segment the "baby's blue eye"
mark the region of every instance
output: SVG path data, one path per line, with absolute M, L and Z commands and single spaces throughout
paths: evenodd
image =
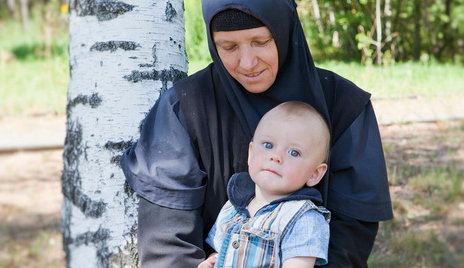
M 300 153 L 296 150 L 291 150 L 288 152 L 290 156 L 295 157 L 301 156 L 300 155 Z
M 268 142 L 263 142 L 263 147 L 267 149 L 272 149 L 273 148 L 273 144 Z

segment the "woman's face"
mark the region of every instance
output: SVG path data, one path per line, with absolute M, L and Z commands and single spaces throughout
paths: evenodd
M 276 44 L 271 33 L 267 27 L 262 27 L 236 31 L 225 31 L 213 32 L 213 39 L 220 58 L 229 74 L 235 79 L 248 91 L 252 93 L 260 93 L 264 92 L 270 88 L 274 82 L 276 78 L 278 70 L 278 53 Z

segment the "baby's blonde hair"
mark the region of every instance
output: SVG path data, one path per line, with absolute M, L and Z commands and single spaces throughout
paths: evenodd
M 321 128 L 322 132 L 322 141 L 324 144 L 324 149 L 323 154 L 324 158 L 324 162 L 327 162 L 328 160 L 330 148 L 330 131 L 328 125 L 326 121 L 320 113 L 312 106 L 306 103 L 298 101 L 288 101 L 290 102 L 285 102 L 278 105 L 269 111 L 263 116 L 258 125 L 256 129 L 260 127 L 261 122 L 268 120 L 272 120 L 274 116 L 281 115 L 290 118 L 294 118 L 301 119 L 303 124 L 305 121 L 313 126 Z

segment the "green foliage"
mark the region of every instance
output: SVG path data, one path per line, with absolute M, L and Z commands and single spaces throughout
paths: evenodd
M 187 53 L 190 65 L 193 63 L 191 62 L 210 62 L 211 58 L 209 53 L 206 35 L 206 32 L 202 16 L 201 7 L 201 0 L 184 0 L 185 10 L 184 16 L 185 20 L 186 40 Z
M 428 0 L 424 1 L 410 0 L 390 0 L 390 1 L 381 1 L 381 30 L 382 62 L 386 63 L 413 60 L 427 61 L 434 59 L 445 62 L 463 63 L 464 43 L 464 0 L 447 1 L 441 0 Z M 375 51 L 377 34 L 375 0 L 353 1 L 298 0 L 299 14 L 314 56 L 317 59 L 353 60 L 370 64 L 377 56 Z M 389 2 L 390 6 L 385 5 Z M 316 14 L 320 14 L 319 18 Z
M 462 65 L 456 64 L 436 64 L 432 57 L 427 57 L 426 61 L 419 64 L 408 63 L 387 65 L 380 68 L 352 63 L 344 63 L 340 60 L 359 60 L 362 54 L 358 48 L 359 41 L 355 39 L 357 31 L 355 26 L 359 24 L 368 24 L 371 19 L 363 15 L 362 9 L 373 8 L 371 1 L 362 2 L 354 1 L 320 1 L 322 26 L 318 26 L 312 17 L 311 1 L 299 1 L 301 18 L 313 53 L 320 66 L 334 71 L 348 78 L 364 89 L 372 93 L 374 98 L 381 97 L 396 97 L 416 95 L 434 95 L 455 93 L 464 94 L 464 78 Z M 67 47 L 68 42 L 66 14 L 61 13 L 59 9 L 60 1 L 55 0 L 40 2 L 35 2 L 32 6 L 29 28 L 24 28 L 18 20 L 0 20 L 0 53 L 11 53 L 14 59 L 8 63 L 0 62 L 0 114 L 63 113 L 68 80 Z M 189 59 L 189 75 L 202 68 L 211 61 L 201 11 L 200 0 L 185 0 L 186 46 Z M 402 7 L 400 18 L 408 18 L 412 11 L 412 6 L 407 0 Z M 332 36 L 326 33 L 335 30 L 339 32 L 340 47 L 332 46 Z M 340 9 L 339 15 L 334 12 L 336 24 L 327 23 L 328 15 L 327 10 L 335 10 Z M 431 10 L 442 10 L 443 7 L 438 6 Z M 339 59 L 335 62 L 327 61 L 332 58 Z M 370 46 L 368 41 L 364 41 L 366 46 Z M 456 16 L 463 20 L 464 15 Z
M 53 113 L 63 114 L 69 77 L 69 71 L 67 57 L 67 51 L 68 39 L 66 15 L 59 13 L 59 1 L 53 0 L 44 6 L 36 5 L 32 12 L 28 27 L 25 27 L 20 23 L 11 19 L 0 23 L 0 69 L 0 116 L 5 115 L 32 114 Z
M 408 0 L 391 0 L 389 10 L 385 5 L 385 1 L 381 1 L 382 55 L 382 63 L 387 64 L 412 60 L 421 61 L 427 63 L 434 60 L 445 62 L 464 63 L 464 25 L 464 0 L 447 1 L 451 4 L 447 7 L 444 0 L 428 0 L 424 1 Z M 320 61 L 332 60 L 343 61 L 354 61 L 366 64 L 372 64 L 377 56 L 376 51 L 376 11 L 375 0 L 352 1 L 298 0 L 298 12 L 315 60 Z M 200 0 L 185 0 L 186 14 L 185 13 L 187 50 L 190 61 L 210 61 L 205 34 L 204 24 L 201 15 Z M 314 3 L 318 3 L 320 17 L 316 17 L 316 9 Z
M 47 6 L 38 6 L 33 10 L 27 27 L 17 21 L 13 20 L 0 21 L 0 47 L 0 51 L 7 51 L 13 54 L 16 60 L 24 61 L 27 60 L 39 60 L 51 57 L 67 57 L 67 43 L 68 39 L 67 28 L 67 23 L 65 14 L 60 14 L 58 10 L 52 10 L 58 7 L 58 1 L 54 0 L 49 2 Z

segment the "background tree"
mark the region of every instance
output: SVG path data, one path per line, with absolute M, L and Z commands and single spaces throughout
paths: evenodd
M 436 60 L 444 62 L 464 63 L 464 0 L 346 0 L 340 1 L 318 0 L 296 0 L 305 31 L 314 56 L 316 60 L 333 60 L 354 61 L 369 64 L 378 61 L 377 55 L 382 55 L 382 64 L 415 60 L 425 61 Z M 2 21 L 12 19 L 24 22 L 21 24 L 37 24 L 37 13 L 45 13 L 52 7 L 54 2 L 65 4 L 67 0 L 43 0 L 39 1 L 17 0 L 0 0 L 0 28 Z M 209 58 L 201 15 L 200 0 L 184 0 L 186 7 L 195 9 L 194 15 L 187 22 L 195 31 L 188 33 L 187 40 L 191 41 L 188 49 L 190 61 L 204 60 Z M 375 25 L 380 17 L 382 25 Z M 92 0 L 96 2 L 105 2 L 109 0 Z
M 173 81 L 186 75 L 187 65 L 184 43 L 183 0 L 134 0 L 123 2 L 108 0 L 99 1 L 91 0 L 71 0 L 70 5 L 70 33 L 69 56 L 71 75 L 68 93 L 67 116 L 67 133 L 64 151 L 64 169 L 62 177 L 62 189 L 65 199 L 62 209 L 62 222 L 63 240 L 68 267 L 95 267 L 122 266 L 135 267 L 137 263 L 136 241 L 137 197 L 126 184 L 119 163 L 121 153 L 137 139 L 140 125 L 142 120 L 161 92 L 170 87 Z
M 464 0 L 346 0 L 342 1 L 312 0 L 296 0 L 299 4 L 299 10 L 308 39 L 316 59 L 328 59 L 358 61 L 365 63 L 375 62 L 380 63 L 377 56 L 383 54 L 382 63 L 401 62 L 412 60 L 427 60 L 434 59 L 444 62 L 464 62 L 464 57 L 460 56 L 464 53 Z M 334 35 L 338 37 L 338 43 L 333 42 Z M 382 24 L 376 23 L 381 18 Z

